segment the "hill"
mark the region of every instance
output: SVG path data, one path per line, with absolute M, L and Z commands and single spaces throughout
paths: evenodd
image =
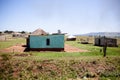
M 120 37 L 120 32 L 92 32 L 90 33 L 84 34 L 80 34 L 74 36 L 101 36 L 114 37 Z

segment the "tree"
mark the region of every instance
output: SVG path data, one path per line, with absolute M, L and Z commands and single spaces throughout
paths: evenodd
M 23 34 L 27 33 L 24 31 L 19 32 L 22 34 Z
M 5 30 L 4 33 L 10 34 L 14 32 L 15 31 L 11 31 Z
M 2 34 L 1 30 L 0 32 L 0 36 Z

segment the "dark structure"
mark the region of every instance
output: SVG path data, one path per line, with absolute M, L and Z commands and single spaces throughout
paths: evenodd
M 88 42 L 86 41 L 82 41 L 81 44 L 88 44 Z
M 110 38 L 104 37 L 97 37 L 99 38 L 95 38 L 95 40 L 94 45 L 97 46 L 105 46 L 105 40 L 106 42 L 108 47 L 117 47 L 117 39 Z
M 103 49 L 103 53 L 104 53 L 103 57 L 106 57 L 107 45 L 107 39 L 105 39 Z M 104 36 L 104 38 L 105 38 L 105 37 Z
M 76 38 L 67 38 L 67 41 L 76 41 Z
M 68 36 L 66 40 L 69 41 L 76 41 L 76 37 L 74 36 Z

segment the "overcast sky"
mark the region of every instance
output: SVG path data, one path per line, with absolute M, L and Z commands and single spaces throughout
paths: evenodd
M 120 28 L 119 13 L 120 8 L 119 5 L 120 0 L 0 0 L 0 31 L 8 30 L 19 31 L 29 31 L 29 32 L 33 31 L 38 28 L 42 28 L 43 29 L 47 32 L 52 33 L 57 32 L 57 31 L 59 28 L 62 32 L 72 34 L 79 34 L 93 32 L 120 32 Z M 113 1 L 117 1 L 115 3 L 111 2 Z

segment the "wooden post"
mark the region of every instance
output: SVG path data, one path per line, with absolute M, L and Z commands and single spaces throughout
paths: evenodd
M 100 49 L 100 54 L 102 51 L 102 49 Z
M 13 52 L 14 54 L 14 50 L 13 48 Z
M 107 40 L 104 35 L 104 40 L 103 51 L 104 54 L 103 57 L 106 57 L 106 53 L 107 47 Z
M 5 42 L 7 39 L 5 35 L 5 37 Z

